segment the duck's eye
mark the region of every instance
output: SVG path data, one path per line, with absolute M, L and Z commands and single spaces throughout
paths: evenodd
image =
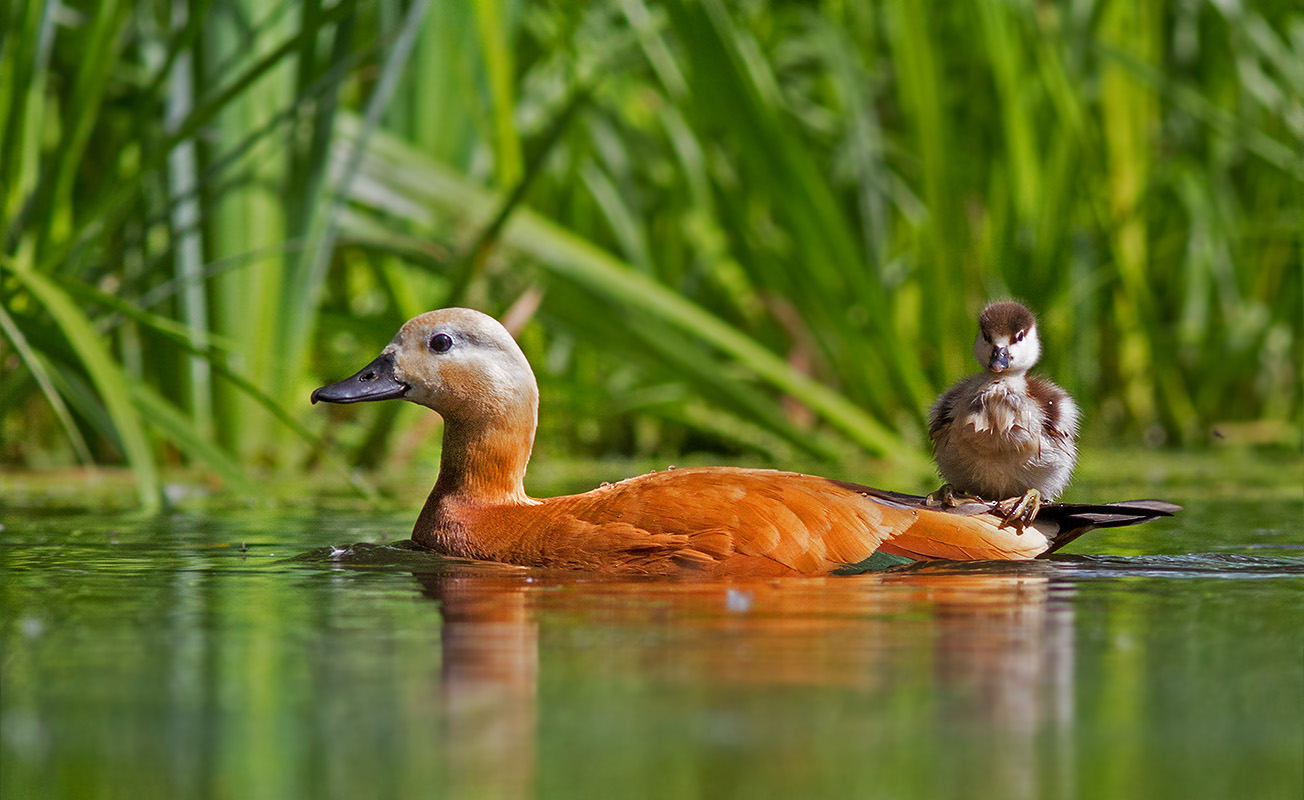
M 446 352 L 453 346 L 453 340 L 449 335 L 442 333 L 436 333 L 429 338 L 429 347 L 433 352 L 440 353 Z
M 1015 342 L 1017 343 L 1021 342 L 1025 339 L 1026 331 L 1021 331 L 1016 335 Z
M 988 344 L 992 344 L 992 340 L 989 334 L 985 331 L 982 331 L 982 337 Z

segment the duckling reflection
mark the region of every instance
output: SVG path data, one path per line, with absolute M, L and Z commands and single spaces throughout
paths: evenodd
M 450 778 L 469 795 L 511 797 L 534 793 L 538 720 L 570 713 L 573 709 L 539 707 L 540 632 L 550 651 L 547 663 L 584 664 L 586 682 L 706 688 L 696 694 L 671 688 L 669 695 L 702 697 L 677 728 L 691 741 L 706 717 L 742 719 L 745 737 L 780 736 L 747 703 L 737 708 L 739 693 L 763 698 L 784 686 L 849 689 L 856 709 L 870 717 L 855 724 L 866 732 L 865 752 L 894 752 L 900 732 L 874 722 L 874 708 L 919 702 L 918 734 L 932 741 L 950 732 L 969 732 L 984 754 L 963 767 L 972 779 L 1012 797 L 1035 796 L 1044 785 L 1039 762 L 1058 740 L 1067 759 L 1067 732 L 1073 716 L 1073 642 L 1071 609 L 1055 589 L 1053 564 L 1038 562 L 995 573 L 941 568 L 792 581 L 722 579 L 666 581 L 586 578 L 524 571 L 418 575 L 427 596 L 440 602 Z M 813 744 L 788 740 L 795 761 L 819 762 Z M 601 713 L 626 714 L 630 711 L 613 707 Z

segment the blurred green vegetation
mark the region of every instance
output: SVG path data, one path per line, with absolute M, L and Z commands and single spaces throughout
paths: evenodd
M 509 320 L 541 377 L 543 441 L 551 454 L 657 456 L 695 450 L 754 459 L 923 463 L 923 415 L 936 392 L 968 371 L 975 313 L 989 297 L 1018 296 L 1041 313 L 1046 355 L 1042 369 L 1080 397 L 1090 440 L 1198 445 L 1214 438 L 1300 447 L 1304 309 L 1304 13 L 1297 4 L 972 1 L 941 6 L 893 0 L 865 4 L 630 0 L 606 4 L 352 0 L 263 3 L 252 0 L 18 0 L 0 9 L 0 464 L 32 468 L 75 463 L 127 463 L 146 507 L 159 501 L 161 468 L 190 463 L 247 492 L 267 468 L 408 463 L 436 422 L 414 424 L 395 403 L 331 413 L 306 405 L 311 388 L 349 374 L 375 355 L 405 318 L 434 307 L 468 304 Z

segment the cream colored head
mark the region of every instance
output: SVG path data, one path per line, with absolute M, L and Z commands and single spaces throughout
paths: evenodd
M 350 403 L 402 398 L 431 409 L 445 418 L 444 439 L 439 478 L 431 497 L 457 496 L 483 502 L 530 502 L 522 485 L 537 425 L 538 391 L 533 372 L 518 345 L 502 325 L 485 314 L 465 308 L 449 308 L 425 313 L 407 322 L 380 355 L 352 377 L 318 389 L 312 395 L 312 402 Z
M 514 339 L 498 321 L 483 313 L 465 308 L 447 308 L 422 314 L 406 322 L 382 354 L 393 354 L 394 378 L 409 388 L 402 398 L 436 411 L 447 419 L 472 421 L 489 417 L 502 417 L 525 408 L 535 414 L 538 403 L 537 383 L 529 363 Z
M 447 421 L 487 424 L 501 423 L 532 426 L 537 416 L 538 392 L 534 374 L 518 345 L 500 323 L 485 314 L 466 308 L 447 308 L 423 314 L 407 322 L 380 355 L 352 377 L 317 390 L 311 400 L 344 403 L 403 398 L 440 413 Z

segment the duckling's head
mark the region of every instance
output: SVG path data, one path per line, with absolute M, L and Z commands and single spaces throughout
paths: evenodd
M 994 373 L 1008 372 L 1015 375 L 1022 374 L 1036 364 L 1041 354 L 1041 350 L 1035 317 L 1029 309 L 1016 301 L 997 301 L 986 306 L 979 317 L 979 332 L 974 345 L 974 356 L 984 368 Z
M 517 343 L 498 321 L 478 311 L 464 308 L 448 308 L 425 313 L 406 322 L 380 356 L 352 377 L 313 391 L 312 402 L 348 403 L 401 398 L 432 409 L 448 420 L 472 420 L 510 417 L 520 413 L 537 414 L 538 390 L 533 371 Z

